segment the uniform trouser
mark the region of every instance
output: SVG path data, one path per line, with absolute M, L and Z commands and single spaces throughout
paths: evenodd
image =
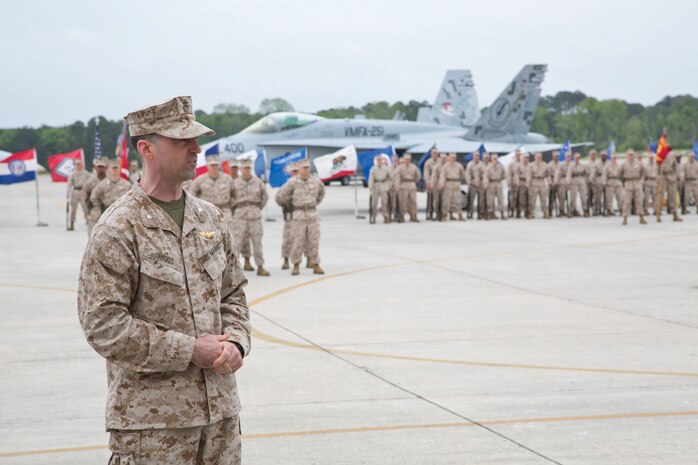
M 398 192 L 390 191 L 388 195 L 389 205 L 390 203 L 390 208 L 389 212 L 392 217 L 396 217 L 401 210 L 400 211 L 399 201 L 399 197 Z
M 684 186 L 684 204 L 683 208 L 687 209 L 690 204 L 690 200 L 692 199 L 696 206 L 698 212 L 698 181 L 694 180 L 685 181 Z
M 656 180 L 652 180 L 651 182 L 647 182 L 643 183 L 643 211 L 647 213 L 650 200 L 651 200 L 654 209 L 658 208 L 657 207 L 656 192 Z
M 507 209 L 509 213 L 513 213 L 517 211 L 518 201 L 518 185 L 513 187 L 510 183 L 507 196 L 508 202 L 508 207 Z
M 606 186 L 605 190 L 605 194 L 607 214 L 613 212 L 613 200 L 614 196 L 619 210 L 623 207 L 623 188 L 620 183 L 616 185 L 610 185 Z
M 488 194 L 487 196 L 488 189 L 482 186 L 478 188 L 478 217 L 485 217 L 488 210 Z
M 479 189 L 474 186 L 468 186 L 468 217 L 472 217 L 475 210 L 476 200 L 478 196 Z
M 577 182 L 573 181 L 570 185 L 569 189 L 570 203 L 570 207 L 573 211 L 577 211 L 577 196 L 581 197 L 580 198 L 581 207 L 583 212 L 587 212 L 587 189 L 585 181 Z
M 432 192 L 433 197 L 433 211 L 436 216 L 436 220 L 440 219 L 441 215 L 445 213 L 444 194 L 444 190 L 435 188 Z
M 400 213 L 403 215 L 408 213 L 412 216 L 416 217 L 417 213 L 416 198 L 416 187 L 411 187 L 407 188 L 401 187 L 399 190 L 399 195 Z
M 529 211 L 532 216 L 535 210 L 536 202 L 536 196 L 540 199 L 541 210 L 546 218 L 549 214 L 548 207 L 548 198 L 549 194 L 547 185 L 544 181 L 540 182 L 532 181 L 529 190 Z
M 592 188 L 592 197 L 593 209 L 596 214 L 601 213 L 602 209 L 602 205 L 603 185 L 601 182 L 595 182 L 591 184 Z
M 82 208 L 83 213 L 86 219 L 88 218 L 88 214 L 87 205 L 84 194 L 81 190 L 76 190 L 74 189 L 70 197 L 70 215 L 69 220 L 72 225 L 75 221 L 77 209 L 77 206 L 79 203 Z
M 237 416 L 209 425 L 185 428 L 130 430 L 110 430 L 109 450 L 113 451 L 108 465 L 212 465 L 217 464 L 236 465 L 241 463 L 241 441 Z
M 526 214 L 529 209 L 529 188 L 521 182 L 516 190 L 517 199 L 516 204 L 516 212 L 518 216 L 521 213 Z
M 291 256 L 291 262 L 295 265 L 300 264 L 303 253 L 306 253 L 310 266 L 320 264 L 319 253 L 320 229 L 319 221 L 316 219 L 300 220 L 294 219 L 291 222 L 291 235 L 292 239 Z
M 629 216 L 631 211 L 631 205 L 634 203 L 636 207 L 636 211 L 639 215 L 643 215 L 645 213 L 639 208 L 642 204 L 642 184 L 638 181 L 626 181 L 624 188 L 624 199 L 622 212 L 623 216 Z
M 442 213 L 455 213 L 462 214 L 461 195 L 460 188 L 458 185 L 450 186 L 447 184 L 443 190 L 443 202 Z
M 379 213 L 386 217 L 388 213 L 387 211 L 388 193 L 379 189 L 377 189 L 371 193 L 371 211 L 373 216 L 375 216 Z M 380 209 L 378 206 L 380 203 Z
M 264 265 L 262 240 L 263 234 L 262 218 L 252 219 L 233 218 L 233 233 L 237 244 L 251 243 L 255 262 L 258 267 Z
M 552 181 L 549 188 L 548 187 L 549 195 L 549 213 L 551 217 L 555 212 L 554 209 L 555 209 L 555 205 L 557 201 L 557 194 L 558 186 L 556 185 L 552 185 Z
M 282 241 L 282 258 L 286 259 L 290 258 L 291 248 L 292 243 L 291 240 L 291 219 L 284 219 L 284 223 Z
M 487 188 L 487 209 L 488 213 L 493 214 L 495 210 L 495 197 L 497 202 L 500 213 L 504 214 L 506 210 L 503 201 L 503 195 L 502 186 L 501 182 L 491 182 Z
M 661 193 L 658 193 L 659 203 L 661 202 L 661 198 L 664 194 L 667 195 L 667 211 L 671 214 L 676 213 L 676 209 L 677 205 L 676 200 L 677 195 L 678 183 L 676 180 L 667 180 L 665 176 L 661 181 L 663 188 Z M 659 208 L 661 212 L 661 204 L 659 204 Z
M 251 254 L 250 240 L 239 241 L 236 237 L 236 244 L 238 249 L 238 253 L 246 258 L 250 258 Z M 221 210 L 231 229 L 231 231 L 234 231 L 233 216 L 231 208 L 221 208 Z
M 427 202 L 426 213 L 428 217 L 433 215 L 434 212 L 436 212 L 436 209 L 434 208 L 433 189 L 427 189 Z
M 568 186 L 560 183 L 557 187 L 558 204 L 560 215 L 565 215 L 567 210 L 567 195 L 569 190 Z

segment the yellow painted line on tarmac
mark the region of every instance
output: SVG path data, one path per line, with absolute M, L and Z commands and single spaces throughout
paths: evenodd
M 244 440 L 283 438 L 288 437 L 307 437 L 325 435 L 395 431 L 424 430 L 429 429 L 473 427 L 475 423 L 467 422 L 448 422 L 444 423 L 434 423 L 395 425 L 387 425 L 360 427 L 320 429 L 296 431 L 284 431 L 265 433 L 242 434 Z M 485 420 L 478 423 L 486 425 L 506 425 L 555 423 L 589 421 L 620 420 L 643 418 L 663 418 L 698 416 L 698 411 L 676 411 L 672 412 L 646 412 L 554 417 L 543 417 L 491 420 Z M 9 452 L 0 452 L 0 458 L 82 452 L 107 449 L 108 445 L 92 445 L 90 446 Z

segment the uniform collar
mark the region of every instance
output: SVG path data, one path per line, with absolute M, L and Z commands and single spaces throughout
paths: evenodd
M 138 184 L 134 184 L 132 191 L 134 199 L 141 205 L 140 212 L 140 219 L 144 226 L 150 228 L 157 228 L 170 231 L 179 236 L 179 228 L 168 214 L 164 210 L 154 203 Z M 183 191 L 185 198 L 184 220 L 183 224 L 182 237 L 186 236 L 190 232 L 203 222 L 203 208 L 197 199 Z

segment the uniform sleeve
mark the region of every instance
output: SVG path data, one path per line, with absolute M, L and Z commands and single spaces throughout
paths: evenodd
M 260 208 L 264 208 L 268 202 L 269 198 L 269 194 L 268 193 L 266 184 L 260 181 L 261 187 L 261 191 Z
M 319 189 L 318 192 L 316 205 L 321 203 L 324 198 L 325 194 L 325 191 L 324 186 L 322 182 L 318 180 Z
M 286 182 L 277 193 L 275 197 L 275 200 L 278 205 L 283 207 L 287 205 L 291 199 L 292 191 L 293 180 L 289 180 L 291 181 Z
M 244 291 L 247 281 L 240 266 L 239 261 L 235 253 L 236 248 L 232 233 L 226 222 L 222 222 L 226 239 L 227 264 L 222 276 L 221 289 L 221 299 L 220 310 L 223 328 L 223 332 L 231 335 L 229 340 L 240 345 L 243 351 L 243 356 L 247 356 L 251 349 L 251 327 L 249 311 Z
M 602 177 L 601 175 L 603 185 L 606 185 L 608 176 L 608 170 L 606 165 L 602 170 Z
M 101 356 L 125 370 L 143 373 L 148 373 L 186 370 L 190 364 L 196 338 L 179 332 L 160 329 L 153 324 L 132 316 L 129 310 L 129 304 L 137 289 L 139 272 L 138 262 L 127 240 L 109 226 L 101 225 L 93 233 L 84 255 L 80 273 L 78 295 L 78 308 L 79 320 L 88 342 Z
M 196 197 L 200 198 L 201 193 L 201 189 L 200 182 L 198 182 L 195 179 L 192 183 L 191 190 L 191 194 Z
M 100 184 L 97 185 L 92 191 L 90 195 L 90 201 L 92 208 L 91 214 L 98 218 L 101 214 L 103 205 L 101 200 L 101 196 L 100 192 L 101 192 Z

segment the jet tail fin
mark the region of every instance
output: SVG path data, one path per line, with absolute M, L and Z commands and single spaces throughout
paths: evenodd
M 540 96 L 542 83 L 548 65 L 537 65 L 526 65 L 508 85 L 496 100 L 482 115 L 477 122 L 470 130 L 466 137 L 476 139 L 489 139 L 513 135 L 527 134 L 533 121 Z
M 472 127 L 480 116 L 480 111 L 472 74 L 469 70 L 448 70 L 445 75 L 441 86 L 431 109 L 425 108 L 420 108 L 417 121 L 459 127 Z

